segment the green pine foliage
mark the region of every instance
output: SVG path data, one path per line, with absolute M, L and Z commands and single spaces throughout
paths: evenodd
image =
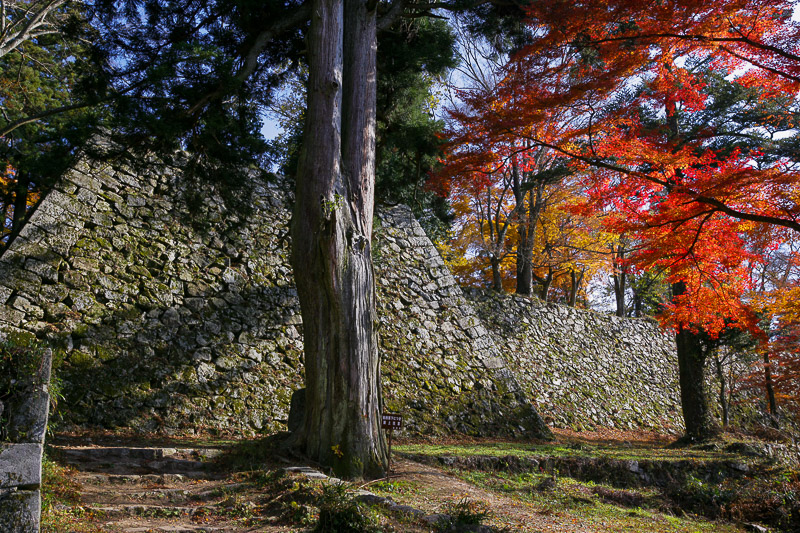
M 376 181 L 376 195 L 379 201 L 390 203 L 404 203 L 410 205 L 417 216 L 429 221 L 447 220 L 447 207 L 444 200 L 424 188 L 429 174 L 438 164 L 441 154 L 439 147 L 442 141 L 439 135 L 443 128 L 443 122 L 435 117 L 439 102 L 436 90 L 441 81 L 456 64 L 455 37 L 446 21 L 438 19 L 415 19 L 411 21 L 400 20 L 388 31 L 380 34 L 378 49 L 378 138 Z M 440 223 L 427 228 L 442 227 Z

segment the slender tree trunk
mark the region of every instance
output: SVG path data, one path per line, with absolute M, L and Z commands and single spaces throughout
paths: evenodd
M 18 233 L 22 228 L 27 212 L 27 206 L 29 191 L 29 186 L 30 182 L 25 174 L 17 176 L 17 182 L 15 186 L 14 202 L 14 206 L 11 231 L 12 237 Z
M 769 413 L 772 419 L 772 425 L 778 429 L 777 404 L 775 395 L 771 370 L 771 363 L 769 354 L 766 350 L 763 355 L 763 359 L 765 379 L 765 387 L 767 398 Z
M 517 249 L 517 271 L 516 286 L 515 293 L 523 295 L 531 295 L 533 286 L 533 276 L 532 261 L 533 247 L 528 245 L 528 237 L 532 230 L 522 223 L 519 228 L 519 239 Z
M 612 275 L 613 279 L 616 304 L 616 316 L 621 317 L 625 317 L 627 312 L 625 299 L 626 283 L 626 272 L 619 272 Z
M 624 237 L 621 237 L 619 243 L 611 247 L 613 272 L 612 276 L 616 303 L 616 316 L 625 317 L 627 313 L 626 301 L 627 279 L 627 273 L 623 263 L 625 256 Z
M 724 371 L 722 359 L 715 352 L 714 359 L 717 377 L 719 381 L 719 399 L 722 412 L 722 422 L 723 428 L 727 428 L 729 424 L 729 407 L 727 391 L 727 380 Z
M 578 274 L 574 269 L 570 269 L 570 279 L 571 283 L 570 288 L 570 292 L 568 296 L 568 305 L 572 307 L 576 306 L 579 289 L 582 282 L 584 276 L 584 272 L 582 271 Z
M 681 326 L 676 335 L 677 356 L 682 409 L 686 430 L 686 437 L 692 441 L 706 440 L 718 434 L 719 429 L 712 419 L 706 394 L 705 379 L 706 354 L 700 334 Z M 674 297 L 685 293 L 686 287 L 683 281 L 672 285 Z
M 2 210 L 3 222 L 3 227 L 2 236 L 3 238 L 10 233 L 12 229 L 13 205 L 13 194 L 10 190 L 5 196 L 3 200 Z
M 632 300 L 633 309 L 632 312 L 632 316 L 637 318 L 641 318 L 642 314 L 643 303 L 643 299 L 639 291 L 634 288 L 632 288 L 633 295 Z
M 541 278 L 541 289 L 540 296 L 543 301 L 546 302 L 548 301 L 549 290 L 553 280 L 553 272 L 552 267 L 548 267 L 548 272 L 545 278 Z
M 528 201 L 527 216 L 527 222 L 522 225 L 517 253 L 517 276 L 516 293 L 524 295 L 531 295 L 533 291 L 533 256 L 537 224 L 543 208 L 543 196 L 545 185 L 541 182 L 535 189 L 527 192 Z M 526 201 L 524 196 L 521 201 Z
M 499 292 L 503 292 L 502 278 L 500 270 L 500 259 L 494 255 L 490 255 L 490 262 L 492 274 L 492 290 Z
M 387 466 L 387 449 L 380 425 L 381 404 L 379 363 L 375 331 L 375 294 L 371 252 L 375 150 L 375 60 L 376 48 L 375 11 L 362 0 L 314 0 L 308 41 L 309 79 L 307 113 L 303 147 L 299 162 L 296 198 L 292 221 L 292 263 L 303 317 L 306 384 L 305 415 L 301 428 L 292 439 L 311 459 L 332 467 L 336 475 L 351 478 L 383 476 Z

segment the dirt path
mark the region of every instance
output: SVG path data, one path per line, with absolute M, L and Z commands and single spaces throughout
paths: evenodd
M 427 513 L 441 512 L 442 508 L 449 502 L 465 499 L 487 503 L 494 515 L 487 523 L 500 528 L 507 527 L 515 531 L 593 533 L 598 531 L 596 527 L 586 528 L 573 522 L 571 518 L 545 514 L 533 504 L 522 502 L 482 489 L 435 468 L 404 459 L 398 459 L 395 464 L 395 479 L 409 481 L 426 489 L 424 494 L 409 500 L 408 504 L 413 504 Z

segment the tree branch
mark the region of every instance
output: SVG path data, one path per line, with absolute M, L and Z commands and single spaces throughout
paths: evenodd
M 22 22 L 23 17 L 14 22 L 9 26 L 5 28 L 5 12 L 6 10 L 5 1 L 2 2 L 2 6 L 4 26 L 4 30 L 0 36 L 0 58 L 16 48 L 25 41 L 35 36 L 35 31 L 41 27 L 53 22 L 46 19 L 50 14 L 67 1 L 65 0 L 50 0 L 37 12 L 33 15 L 21 29 L 10 34 L 8 34 L 14 27 Z
M 779 226 L 800 232 L 800 222 L 795 218 L 788 218 L 750 213 L 732 208 L 720 200 L 700 194 L 695 193 L 691 195 L 694 201 L 715 207 L 719 211 L 737 219 Z M 600 160 L 590 158 L 573 153 L 558 146 L 536 139 L 529 139 L 533 142 L 574 159 L 596 167 L 603 168 L 639 178 L 666 187 L 670 186 L 668 182 L 656 178 L 646 173 L 632 170 Z
M 377 31 L 383 31 L 389 28 L 402 14 L 406 6 L 406 0 L 395 0 L 387 12 L 378 19 L 377 24 Z
M 53 115 L 78 109 L 85 108 L 95 104 L 84 102 L 81 103 L 58 107 L 41 112 L 15 121 L 0 128 L 0 138 L 8 134 L 17 128 L 27 124 L 35 122 L 42 119 Z

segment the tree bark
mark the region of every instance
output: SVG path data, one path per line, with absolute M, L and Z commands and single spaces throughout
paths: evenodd
M 490 263 L 492 275 L 492 290 L 498 292 L 503 292 L 502 278 L 500 270 L 500 259 L 494 255 L 490 255 Z
M 622 265 L 622 261 L 625 253 L 623 245 L 621 244 L 612 246 L 612 265 L 614 270 L 612 275 L 616 305 L 616 316 L 621 317 L 625 317 L 627 313 L 626 301 L 627 277 L 627 273 L 625 269 Z
M 583 280 L 585 274 L 585 270 L 578 273 L 573 269 L 570 269 L 570 290 L 567 303 L 569 307 L 575 307 L 577 303 L 577 299 L 580 286 Z
M 519 237 L 519 242 L 516 255 L 517 267 L 516 287 L 515 291 L 517 294 L 529 296 L 532 292 L 533 284 L 533 277 L 532 260 L 533 248 L 531 244 L 529 247 L 529 237 L 533 230 L 524 224 L 519 227 L 518 233 Z
M 624 272 L 613 273 L 614 290 L 616 303 L 616 309 L 615 314 L 619 317 L 625 317 L 627 312 L 625 297 L 626 285 L 626 273 Z
M 718 354 L 714 354 L 714 360 L 717 376 L 719 383 L 719 391 L 718 395 L 720 404 L 722 411 L 722 422 L 723 428 L 727 428 L 729 424 L 729 407 L 727 391 L 727 381 L 724 370 L 722 357 L 721 359 Z
M 771 416 L 772 425 L 777 428 L 779 427 L 778 420 L 777 404 L 774 389 L 771 368 L 771 363 L 769 354 L 766 350 L 763 355 L 763 359 L 765 380 L 765 387 L 767 398 L 768 409 Z
M 305 414 L 301 428 L 291 440 L 312 459 L 332 468 L 337 475 L 348 478 L 383 477 L 388 463 L 387 447 L 380 425 L 381 408 L 379 359 L 375 331 L 375 291 L 371 252 L 375 150 L 376 28 L 375 9 L 362 0 L 314 0 L 308 38 L 309 80 L 307 111 L 303 147 L 298 168 L 296 196 L 292 222 L 292 263 L 303 318 L 306 391 Z
M 719 429 L 712 419 L 706 393 L 705 378 L 706 354 L 700 334 L 685 327 L 681 326 L 676 334 L 676 341 L 678 360 L 678 366 L 682 408 L 686 431 L 686 437 L 691 441 L 702 441 L 713 437 L 719 433 Z M 674 297 L 684 294 L 687 286 L 682 281 L 672 285 Z
M 11 233 L 13 238 L 21 229 L 26 218 L 30 182 L 26 175 L 18 175 L 16 186 L 15 184 L 14 205 Z
M 544 302 L 548 302 L 548 296 L 549 292 L 553 279 L 553 271 L 552 267 L 548 267 L 548 271 L 545 277 L 538 280 L 541 286 L 540 289 L 540 297 Z
M 517 191 L 522 189 L 516 185 L 514 191 L 518 202 L 525 201 L 526 195 L 528 199 L 527 222 L 520 227 L 519 240 L 517 252 L 517 274 L 516 293 L 523 295 L 532 295 L 534 277 L 533 268 L 533 253 L 535 244 L 536 230 L 539 218 L 543 208 L 543 196 L 546 184 L 542 182 L 537 184 L 536 188 L 529 191 L 524 195 Z

